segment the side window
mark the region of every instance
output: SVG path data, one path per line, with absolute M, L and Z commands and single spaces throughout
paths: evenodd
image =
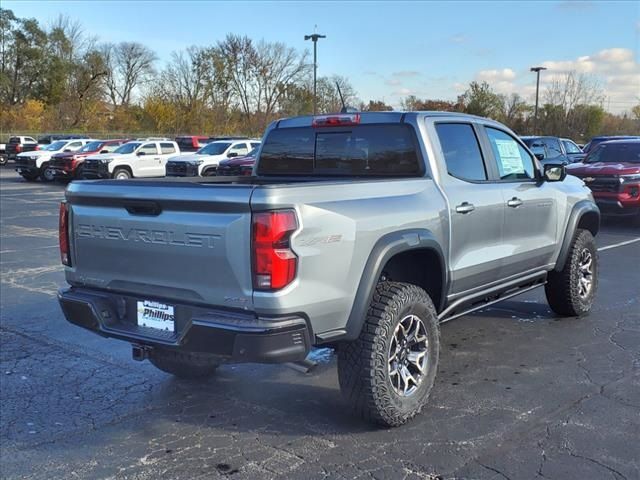
M 83 142 L 79 141 L 75 141 L 68 144 L 65 148 L 66 149 L 76 150 L 82 147 L 83 146 Z
M 110 153 L 116 150 L 120 145 L 118 144 L 106 144 L 105 146 L 104 144 L 101 150 L 105 150 L 109 153 Z
M 254 149 L 259 147 L 260 146 L 260 142 L 251 142 L 250 145 L 251 145 L 251 149 Z
M 164 142 L 160 144 L 162 154 L 171 154 L 176 153 L 176 151 L 175 146 L 171 143 L 164 143 Z
M 25 142 L 37 143 L 36 140 L 35 140 L 31 137 L 25 137 Z
M 147 143 L 142 146 L 138 151 L 138 153 L 143 152 L 147 155 L 155 155 L 159 152 L 157 152 L 157 148 L 155 143 Z
M 503 180 L 529 180 L 535 178 L 534 162 L 529 153 L 510 135 L 500 130 L 489 127 L 485 127 L 497 164 L 500 177 Z
M 572 142 L 567 140 L 563 140 L 563 144 L 565 149 L 568 154 L 575 154 L 582 153 L 582 152 L 576 144 Z
M 546 158 L 555 158 L 562 155 L 562 152 L 559 141 L 555 138 L 543 138 L 542 140 L 546 148 L 547 152 Z
M 244 143 L 239 143 L 233 146 L 229 151 L 229 153 L 235 153 L 239 156 L 246 155 L 248 152 L 247 144 L 243 142 Z
M 458 123 L 437 123 L 435 127 L 437 132 L 447 166 L 448 173 L 457 178 L 465 180 L 480 181 L 487 180 L 487 175 L 482 155 L 475 132 L 470 124 Z
M 547 155 L 544 144 L 541 142 L 542 141 L 538 139 L 531 142 L 527 142 L 528 145 L 530 150 L 531 150 L 534 155 L 542 155 L 542 159 L 547 157 Z

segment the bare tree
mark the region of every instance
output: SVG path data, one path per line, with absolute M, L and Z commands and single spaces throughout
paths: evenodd
M 114 107 L 119 106 L 129 106 L 136 89 L 146 83 L 154 72 L 154 64 L 157 58 L 154 52 L 147 47 L 137 42 L 122 42 L 117 44 L 104 44 L 102 50 L 108 69 L 106 84 L 108 95 Z
M 87 105 L 90 102 L 99 100 L 102 95 L 102 84 L 108 73 L 107 67 L 101 52 L 94 50 L 86 53 L 81 60 L 74 64 L 68 91 L 70 98 L 69 104 L 72 110 L 72 119 L 71 126 L 75 127 L 79 125 L 83 119 Z
M 191 46 L 186 51 L 174 52 L 171 55 L 171 60 L 161 77 L 161 89 L 181 107 L 188 110 L 196 108 L 198 104 L 204 102 L 206 72 L 205 71 L 206 65 L 199 59 L 202 51 L 199 47 Z
M 309 70 L 306 60 L 307 53 L 298 53 L 295 49 L 287 47 L 281 43 L 271 43 L 262 41 L 256 46 L 247 36 L 228 35 L 224 41 L 219 42 L 216 48 L 221 58 L 225 59 L 225 69 L 231 90 L 245 116 L 245 120 L 250 124 L 257 115 L 258 121 L 256 127 L 263 128 L 275 113 L 280 102 L 286 95 L 287 90 L 292 86 L 301 82 Z
M 601 117 L 601 106 L 603 98 L 601 85 L 594 76 L 581 73 L 570 72 L 554 79 L 545 92 L 545 102 L 543 113 L 545 132 L 549 134 L 573 136 L 577 138 L 596 128 L 593 125 L 594 117 Z M 586 107 L 600 107 L 594 109 Z
M 603 99 L 601 86 L 595 77 L 581 73 L 570 72 L 555 78 L 545 92 L 545 97 L 546 103 L 562 107 L 565 115 L 569 115 L 574 108 L 579 105 L 585 105 L 598 104 L 602 103 Z
M 254 70 L 257 63 L 257 53 L 252 41 L 249 37 L 245 36 L 241 37 L 237 35 L 229 34 L 223 41 L 218 42 L 217 47 L 220 57 L 224 59 L 225 64 L 224 69 L 227 73 L 231 89 L 241 108 L 247 120 L 249 120 L 255 104 L 254 87 Z
M 256 50 L 255 65 L 257 100 L 257 111 L 264 114 L 264 126 L 269 121 L 288 86 L 298 84 L 309 71 L 309 67 L 306 63 L 307 52 L 300 54 L 293 48 L 288 47 L 281 43 L 269 43 L 261 41 Z
M 355 107 L 359 102 L 356 91 L 346 77 L 336 75 L 329 77 L 322 77 L 317 80 L 317 107 L 319 112 L 328 113 L 339 112 L 343 106 L 337 87 L 338 85 L 346 106 L 351 107 Z M 309 88 L 313 91 L 312 83 L 309 83 Z

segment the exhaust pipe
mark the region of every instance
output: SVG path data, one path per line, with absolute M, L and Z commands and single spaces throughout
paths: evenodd
M 132 356 L 133 360 L 138 361 L 143 361 L 149 358 L 149 354 L 151 350 L 151 347 L 140 345 L 132 344 Z

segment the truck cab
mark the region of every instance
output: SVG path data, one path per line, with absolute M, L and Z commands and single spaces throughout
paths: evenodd
M 260 145 L 260 140 L 255 140 L 247 139 L 245 140 L 222 140 L 214 141 L 204 146 L 194 153 L 182 155 L 170 158 L 166 165 L 166 175 L 172 177 L 212 176 L 216 175 L 218 166 L 222 160 L 246 156 L 251 150 Z
M 165 165 L 169 157 L 181 152 L 175 141 L 152 140 L 154 141 L 140 140 L 126 143 L 112 152 L 89 156 L 84 162 L 83 177 L 89 179 L 103 179 L 110 178 L 119 179 L 161 177 L 165 177 Z

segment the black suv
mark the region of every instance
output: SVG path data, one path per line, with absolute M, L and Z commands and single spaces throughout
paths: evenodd
M 586 155 L 575 142 L 569 139 L 551 136 L 520 136 L 523 141 L 540 161 L 543 165 L 547 163 L 552 164 L 562 163 L 564 165 L 581 162 Z

